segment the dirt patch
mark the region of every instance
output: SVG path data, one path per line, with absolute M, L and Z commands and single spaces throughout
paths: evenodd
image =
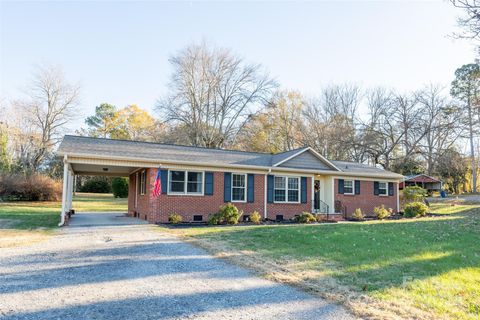
M 48 240 L 52 235 L 46 231 L 38 230 L 27 231 L 11 230 L 0 229 L 0 248 L 4 248 L 20 246 L 24 246 L 31 245 L 43 241 Z

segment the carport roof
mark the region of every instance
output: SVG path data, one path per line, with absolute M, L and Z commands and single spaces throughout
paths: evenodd
M 318 156 L 320 160 L 332 168 L 328 171 L 336 172 L 373 174 L 377 176 L 383 175 L 398 179 L 397 174 L 378 168 L 360 163 L 340 161 L 330 161 L 322 157 L 310 148 L 305 147 L 277 154 L 262 153 L 220 149 L 213 149 L 198 147 L 156 143 L 98 138 L 79 136 L 66 135 L 60 145 L 57 154 L 79 157 L 86 157 L 117 158 L 126 157 L 143 161 L 162 162 L 173 162 L 178 161 L 184 163 L 189 162 L 193 163 L 209 164 L 215 166 L 249 166 L 269 168 L 284 162 L 288 168 L 288 160 L 309 150 Z

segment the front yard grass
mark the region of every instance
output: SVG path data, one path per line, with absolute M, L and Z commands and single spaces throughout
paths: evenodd
M 0 248 L 10 246 L 34 242 L 46 239 L 52 234 L 52 230 L 58 226 L 60 219 L 61 202 L 0 202 Z M 77 193 L 74 198 L 73 205 L 74 209 L 78 212 L 127 211 L 127 199 L 116 199 L 110 194 L 99 194 Z
M 287 225 L 181 228 L 171 230 L 191 239 L 210 250 L 231 258 L 239 263 L 256 269 L 270 278 L 291 283 L 338 301 L 342 301 L 359 315 L 377 318 L 392 318 L 396 317 L 434 319 L 442 318 L 461 319 L 480 319 L 480 210 L 477 205 L 439 207 L 434 208 L 445 216 L 393 221 L 374 221 L 359 223 L 320 224 L 312 225 Z

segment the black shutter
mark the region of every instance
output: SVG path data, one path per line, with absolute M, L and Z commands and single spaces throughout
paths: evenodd
M 214 189 L 214 185 L 213 180 L 214 182 L 214 176 L 213 172 L 205 172 L 205 195 L 213 195 Z
M 355 180 L 354 185 L 355 183 L 355 192 L 353 192 L 357 195 L 361 194 L 360 193 L 360 182 L 359 180 Z
M 301 177 L 301 203 L 307 203 L 307 177 Z
M 161 169 L 161 186 L 162 190 L 161 193 L 163 194 L 167 194 L 168 188 L 168 174 L 169 174 L 168 170 Z
M 267 178 L 267 202 L 269 203 L 273 203 L 274 197 L 274 176 L 272 175 L 268 175 Z
M 338 193 L 340 194 L 344 194 L 344 181 L 343 179 L 339 179 L 338 182 Z
M 394 183 L 390 182 L 388 184 L 388 194 L 389 196 L 393 196 L 394 194 Z
M 254 202 L 254 174 L 248 174 L 247 176 L 248 180 L 247 187 L 247 202 L 252 203 Z
M 374 181 L 374 195 L 379 195 L 379 183 L 378 181 Z
M 224 175 L 224 202 L 231 202 L 231 173 L 229 172 L 225 172 Z

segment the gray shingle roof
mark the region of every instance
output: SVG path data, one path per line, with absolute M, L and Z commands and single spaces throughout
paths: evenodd
M 178 161 L 208 164 L 215 165 L 237 165 L 269 167 L 305 149 L 301 148 L 273 155 L 266 153 L 249 152 L 219 149 L 213 149 L 167 144 L 97 138 L 78 136 L 66 135 L 58 148 L 58 155 L 70 154 L 68 155 L 87 156 L 122 157 L 137 158 L 142 160 L 165 161 Z M 393 173 L 374 167 L 368 165 L 357 163 L 341 161 L 330 161 L 343 172 L 362 173 L 366 173 L 392 175 Z

